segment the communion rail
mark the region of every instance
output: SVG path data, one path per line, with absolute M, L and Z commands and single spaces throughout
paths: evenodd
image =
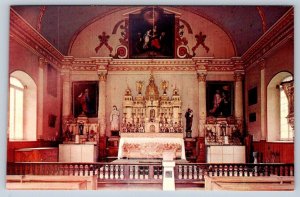
M 84 176 L 90 176 L 97 175 L 99 183 L 148 183 L 162 183 L 163 175 L 163 167 L 161 163 L 117 163 L 119 164 L 105 162 L 89 163 L 64 163 L 42 162 L 17 162 L 13 163 L 8 163 L 7 168 L 7 175 L 55 175 Z M 274 175 L 283 176 L 294 176 L 294 164 L 273 163 L 271 164 L 267 163 L 251 164 L 218 164 L 196 163 L 175 164 L 174 173 L 176 183 L 204 183 L 204 175 L 213 176 L 233 176 L 237 177 L 254 176 L 270 176 Z

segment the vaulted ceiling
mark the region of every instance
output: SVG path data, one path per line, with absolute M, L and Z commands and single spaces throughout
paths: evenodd
M 290 6 L 177 6 L 177 8 L 183 9 L 199 15 L 211 21 L 224 29 L 232 39 L 236 47 L 238 56 L 240 56 L 272 26 L 281 17 L 292 7 Z M 63 54 L 67 55 L 70 42 L 74 34 L 75 34 L 88 23 L 96 19 L 106 15 L 120 10 L 129 8 L 129 6 L 52 6 L 12 6 L 12 8 L 26 20 L 33 27 L 39 30 L 44 37 Z

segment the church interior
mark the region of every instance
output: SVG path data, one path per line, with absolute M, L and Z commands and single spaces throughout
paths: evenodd
M 252 191 L 261 190 L 294 191 L 294 6 L 100 6 L 96 5 L 66 6 L 53 5 L 25 6 L 17 5 L 10 8 L 9 39 L 9 73 L 6 188 L 14 190 L 33 190 L 38 189 L 63 190 L 103 190 L 107 189 L 158 190 L 171 191 L 183 189 L 202 190 L 229 190 Z

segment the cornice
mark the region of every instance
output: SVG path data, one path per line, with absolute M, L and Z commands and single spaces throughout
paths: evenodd
M 243 61 L 239 58 L 224 59 L 204 58 L 195 58 L 187 60 L 185 59 L 121 59 L 113 59 L 109 57 L 100 57 L 84 58 L 76 58 L 68 57 L 63 60 L 62 68 L 68 69 L 68 68 L 74 71 L 95 71 L 99 70 L 116 71 L 178 71 L 182 72 L 187 71 L 223 71 L 239 71 L 244 70 L 243 65 Z
M 39 56 L 43 57 L 57 66 L 59 66 L 64 57 L 54 46 L 50 43 L 35 29 L 28 23 L 19 15 L 12 9 L 10 9 L 10 37 L 15 40 L 23 46 L 27 48 L 32 51 Z
M 283 16 L 266 32 L 242 55 L 242 59 L 244 62 L 245 68 L 256 62 L 259 59 L 263 58 L 272 50 L 279 44 L 282 44 L 282 42 L 285 42 L 294 36 L 294 8 L 289 9 L 287 13 Z

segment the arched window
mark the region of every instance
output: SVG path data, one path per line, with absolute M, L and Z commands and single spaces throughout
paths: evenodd
M 280 141 L 293 140 L 293 131 L 291 127 L 288 123 L 287 117 L 289 112 L 288 111 L 288 101 L 287 96 L 284 91 L 281 84 L 284 82 L 289 81 L 293 79 L 292 75 L 288 72 L 281 72 L 274 76 L 268 85 L 267 90 L 267 141 Z
M 26 73 L 22 71 L 15 71 L 10 74 L 9 103 L 9 127 L 8 132 L 9 140 L 12 141 L 18 140 L 35 141 L 37 138 L 37 87 L 33 79 Z
M 10 130 L 9 134 L 9 138 L 15 140 L 23 140 L 23 118 L 24 112 L 23 114 L 24 102 L 24 85 L 17 79 L 13 77 L 10 77 L 10 104 L 9 113 L 10 115 L 9 120 Z
M 291 126 L 288 123 L 287 117 L 288 115 L 288 99 L 286 93 L 285 93 L 283 88 L 281 84 L 279 88 L 280 90 L 280 140 L 292 140 L 293 138 L 293 134 Z M 281 81 L 283 82 L 287 82 L 293 80 L 293 78 L 292 76 L 288 76 Z

